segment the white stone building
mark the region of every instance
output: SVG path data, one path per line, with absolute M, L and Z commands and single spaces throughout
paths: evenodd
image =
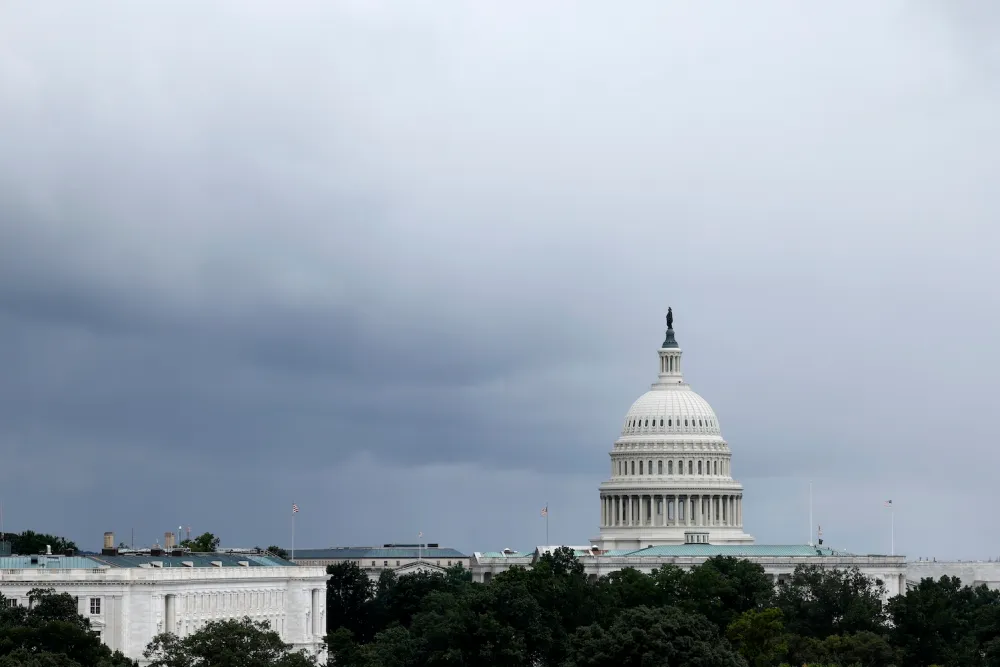
M 0 556 L 0 592 L 10 604 L 28 605 L 28 592 L 34 588 L 49 588 L 75 596 L 80 613 L 90 620 L 91 626 L 105 644 L 146 665 L 142 652 L 157 633 L 169 631 L 183 637 L 197 630 L 210 621 L 248 617 L 258 621 L 266 620 L 285 642 L 326 660 L 321 648 L 325 632 L 326 573 L 323 567 L 299 566 L 266 553 L 194 553 L 153 549 L 134 553 L 120 553 L 108 547 L 99 555 L 68 555 Z M 106 536 L 105 546 L 113 546 L 113 536 Z
M 812 545 L 756 545 L 752 536 L 744 532 L 743 487 L 732 475 L 732 454 L 713 408 L 685 382 L 681 368 L 681 353 L 672 325 L 672 312 L 668 311 L 666 338 L 658 350 L 658 375 L 651 387 L 631 405 L 610 455 L 610 478 L 599 485 L 599 534 L 588 545 L 572 547 L 590 577 L 596 578 L 629 566 L 646 573 L 667 563 L 689 569 L 713 556 L 727 555 L 758 562 L 776 583 L 783 581 L 802 563 L 842 569 L 858 567 L 862 572 L 885 583 L 888 597 L 904 591 L 907 584 L 905 557 L 885 555 L 857 555 Z M 541 554 L 556 547 L 544 546 L 529 552 L 475 552 L 470 566 L 475 581 L 485 581 L 514 565 L 530 567 Z
M 294 562 L 301 565 L 326 566 L 347 562 L 354 562 L 364 571 L 372 581 L 377 581 L 383 571 L 392 570 L 401 575 L 419 572 L 445 572 L 449 567 L 460 566 L 469 569 L 471 560 L 469 556 L 453 548 L 443 547 L 435 543 L 426 544 L 385 544 L 380 547 L 332 547 L 324 549 L 313 549 L 295 550 Z

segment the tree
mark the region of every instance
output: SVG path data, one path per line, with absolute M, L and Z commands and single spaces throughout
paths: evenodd
M 949 664 L 976 664 L 979 658 L 980 646 L 992 641 L 1000 630 L 1000 618 L 996 614 L 1000 601 L 1000 594 L 983 586 L 977 588 L 963 587 L 957 578 L 945 576 L 938 581 L 926 578 L 904 595 L 893 598 L 888 605 L 892 628 L 890 636 L 901 654 L 904 664 L 924 665 L 934 663 Z
M 75 599 L 66 593 L 56 593 L 50 589 L 32 589 L 29 593 L 30 606 L 9 606 L 7 600 L 0 594 L 0 667 L 119 667 L 131 667 L 136 664 L 118 652 L 113 652 L 91 633 L 89 621 L 78 613 Z
M 850 570 L 827 570 L 814 565 L 797 567 L 789 581 L 780 587 L 774 605 L 783 611 L 786 627 L 792 633 L 816 639 L 824 639 L 830 635 L 860 632 L 870 632 L 878 634 L 884 632 L 886 618 L 882 600 L 885 593 L 884 583 L 865 576 L 857 567 Z
M 276 545 L 272 545 L 267 547 L 266 551 L 267 551 L 274 555 L 286 560 L 289 560 L 289 553 L 284 549 Z
M 208 553 L 217 551 L 221 540 L 210 532 L 206 532 L 196 538 L 183 540 L 180 544 L 180 546 L 188 548 L 193 552 L 199 552 Z
M 639 607 L 621 612 L 607 630 L 596 624 L 577 629 L 570 644 L 569 657 L 564 667 L 636 667 L 678 665 L 694 667 L 746 667 L 747 663 L 718 632 L 715 626 L 702 617 L 690 614 L 674 607 L 651 608 Z
M 349 630 L 358 641 L 369 642 L 374 634 L 371 624 L 371 599 L 373 595 L 374 586 L 367 574 L 354 562 L 345 561 L 326 567 L 329 578 L 327 582 L 327 633 L 342 628 Z
M 771 667 L 787 649 L 787 644 L 784 639 L 784 629 L 781 610 L 774 608 L 769 608 L 761 611 L 753 610 L 745 611 L 730 624 L 727 630 L 727 636 L 751 667 Z
M 760 611 L 771 605 L 773 594 L 773 587 L 762 566 L 746 560 L 723 556 L 708 558 L 703 564 L 692 569 L 681 581 L 682 606 L 703 615 L 717 625 L 720 633 L 724 633 L 731 623 L 741 614 L 747 611 Z
M 240 619 L 210 621 L 197 631 L 181 639 L 172 633 L 163 633 L 154 637 L 143 654 L 153 667 L 309 667 L 317 664 L 315 659 L 307 655 L 303 651 L 293 652 L 291 646 L 283 642 L 277 632 L 271 630 L 267 621 L 256 622 L 248 617 Z
M 46 548 L 51 547 L 53 553 L 62 553 L 69 549 L 77 550 L 77 545 L 72 541 L 65 538 L 43 533 L 36 533 L 30 530 L 26 530 L 21 533 L 5 533 L 4 539 L 11 543 L 12 553 L 24 555 L 46 553 Z

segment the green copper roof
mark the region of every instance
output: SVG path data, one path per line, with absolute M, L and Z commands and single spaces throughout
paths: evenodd
M 38 556 L 10 556 L 0 557 L 0 569 L 102 569 L 103 565 L 86 556 L 40 555 Z

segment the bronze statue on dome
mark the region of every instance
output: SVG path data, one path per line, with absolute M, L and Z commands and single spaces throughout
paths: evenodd
M 666 316 L 667 328 L 672 330 L 673 320 L 672 308 L 668 306 L 668 311 Z

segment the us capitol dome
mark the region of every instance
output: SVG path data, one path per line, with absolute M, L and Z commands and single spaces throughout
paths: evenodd
M 652 546 L 683 544 L 744 545 L 753 544 L 754 538 L 743 531 L 743 486 L 732 477 L 731 450 L 722 435 L 717 416 L 711 406 L 685 382 L 681 368 L 682 351 L 675 338 L 672 309 L 668 309 L 666 336 L 658 351 L 658 377 L 649 390 L 634 402 L 625 417 L 621 434 L 610 453 L 611 477 L 600 485 L 601 517 L 599 542 L 604 550 L 640 549 Z

